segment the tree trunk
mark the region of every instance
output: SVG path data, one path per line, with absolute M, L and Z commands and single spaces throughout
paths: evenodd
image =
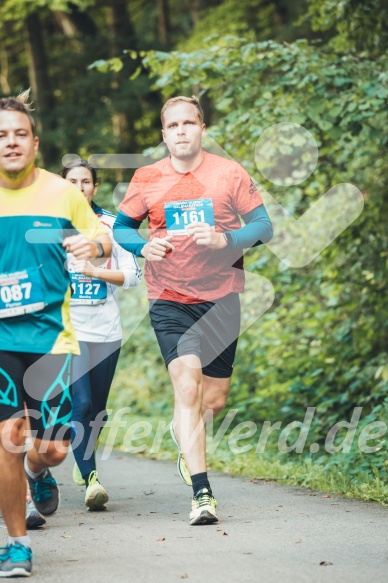
M 126 0 L 111 0 L 107 6 L 110 44 L 109 51 L 111 57 L 120 57 L 124 49 L 137 50 L 137 39 L 128 13 Z M 119 151 L 125 153 L 134 153 L 136 150 L 135 132 L 134 127 L 136 104 L 135 108 L 129 99 L 125 110 L 117 111 L 114 106 L 112 116 L 112 130 L 113 134 L 117 139 Z M 113 75 L 111 85 L 113 91 L 119 91 L 123 78 L 128 79 L 135 69 L 138 63 L 132 60 L 125 60 L 123 70 Z M 120 182 L 123 178 L 123 170 L 117 169 L 116 173 L 116 177 Z M 113 104 L 115 102 L 115 95 L 113 92 L 112 97 Z
M 107 7 L 109 18 L 111 45 L 110 49 L 111 57 L 121 56 L 121 50 L 128 49 L 136 50 L 137 47 L 136 36 L 128 13 L 126 0 L 112 0 Z
M 170 28 L 169 9 L 168 0 L 158 0 L 158 26 L 159 40 L 161 44 L 166 45 L 168 44 L 170 36 Z
M 0 83 L 1 89 L 4 94 L 10 94 L 11 90 L 10 86 L 8 82 L 8 57 L 6 45 L 5 40 L 1 38 L 0 41 Z
M 56 128 L 56 121 L 53 113 L 55 105 L 48 70 L 47 59 L 42 34 L 42 30 L 40 20 L 37 13 L 32 13 L 25 19 L 26 43 L 26 50 L 29 62 L 29 72 L 30 82 L 35 98 L 37 111 L 39 112 L 38 126 L 38 130 L 42 132 L 41 151 L 44 165 L 49 166 L 58 165 L 59 159 L 59 155 L 58 150 L 50 139 L 50 132 Z
M 85 10 L 85 12 L 81 12 L 78 6 L 73 3 L 69 3 L 68 8 L 71 9 L 67 12 L 57 10 L 53 11 L 54 19 L 65 35 L 71 38 L 77 36 L 94 36 L 97 32 L 96 26 L 93 20 Z
M 192 0 L 190 3 L 190 12 L 194 26 L 201 18 L 202 12 L 205 6 L 204 5 L 204 0 Z
M 74 22 L 70 17 L 68 13 L 61 11 L 54 11 L 53 16 L 56 23 L 65 36 L 69 38 L 73 38 L 77 36 L 79 32 Z

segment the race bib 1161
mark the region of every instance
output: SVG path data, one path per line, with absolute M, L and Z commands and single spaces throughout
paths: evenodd
M 196 199 L 194 200 L 187 200 L 170 202 L 166 202 L 164 206 L 167 234 L 170 235 L 187 235 L 186 227 L 190 224 L 199 222 L 200 223 L 206 223 L 214 227 L 214 212 L 212 199 Z

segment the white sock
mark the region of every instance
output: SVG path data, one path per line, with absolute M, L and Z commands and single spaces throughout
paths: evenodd
M 25 442 L 24 446 L 23 451 L 26 452 L 30 449 L 31 449 L 32 445 L 32 439 L 28 437 L 27 437 L 25 441 Z
M 31 470 L 28 465 L 27 458 L 27 454 L 24 458 L 24 468 L 28 476 L 34 480 L 38 479 L 41 474 L 42 474 L 44 470 L 43 470 L 40 472 L 36 473 Z
M 11 545 L 15 543 L 18 543 L 26 547 L 31 548 L 31 541 L 30 536 L 27 535 L 23 536 L 13 537 L 9 536 L 8 539 L 8 544 Z

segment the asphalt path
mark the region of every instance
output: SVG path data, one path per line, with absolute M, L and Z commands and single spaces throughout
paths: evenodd
M 186 580 L 193 583 L 246 583 L 361 582 L 386 583 L 388 579 L 388 509 L 376 504 L 347 499 L 257 479 L 253 480 L 217 473 L 211 473 L 211 483 L 218 502 L 219 524 L 204 526 L 189 526 L 188 519 L 192 490 L 181 482 L 174 463 L 150 460 L 126 454 L 114 453 L 98 467 L 101 479 L 110 495 L 107 512 L 88 512 L 84 506 L 84 489 L 73 484 L 71 477 L 73 459 L 71 453 L 64 463 L 53 471 L 61 487 L 61 504 L 57 513 L 47 519 L 47 524 L 38 531 L 30 531 L 34 551 L 33 576 L 38 583 L 102 582 L 171 583 Z M 6 531 L 0 517 L 0 535 Z

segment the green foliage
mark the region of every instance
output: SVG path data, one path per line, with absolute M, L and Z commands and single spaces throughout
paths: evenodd
M 283 0 L 274 2 L 263 0 L 225 0 L 215 6 L 207 8 L 201 18 L 195 25 L 189 37 L 181 40 L 177 48 L 184 51 L 197 49 L 206 44 L 209 37 L 219 37 L 222 29 L 222 36 L 231 35 L 249 37 L 253 40 L 263 40 L 271 38 L 278 40 L 289 40 L 297 38 L 300 31 L 293 26 L 298 17 L 302 14 L 305 8 L 305 2 L 298 0 L 291 3 Z
M 4 0 L 1 9 L 1 15 L 3 20 L 23 20 L 28 14 L 45 9 L 48 9 L 53 11 L 58 10 L 66 12 L 70 9 L 68 0 Z M 72 4 L 82 11 L 86 10 L 95 4 L 95 0 L 72 0 Z
M 373 467 L 370 473 L 353 478 L 342 466 L 336 467 L 321 463 L 316 463 L 312 458 L 292 459 L 274 450 L 258 455 L 253 450 L 238 454 L 230 448 L 230 438 L 227 434 L 221 441 L 215 452 L 208 454 L 208 465 L 211 471 L 217 470 L 248 477 L 255 481 L 271 481 L 305 487 L 324 492 L 378 502 L 384 505 L 388 505 L 388 485 L 377 468 Z M 103 430 L 99 442 L 108 447 L 115 447 L 124 452 L 135 453 L 156 459 L 176 460 L 177 451 L 169 432 L 170 413 L 161 416 L 151 415 L 144 416 L 130 411 L 116 419 L 112 418 L 110 427 Z M 117 412 L 121 410 L 112 393 L 109 405 Z
M 333 45 L 341 50 L 355 49 L 359 51 L 367 51 L 373 54 L 378 54 L 386 50 L 388 45 L 388 33 L 386 25 L 388 14 L 388 4 L 383 0 L 370 0 L 366 2 L 362 0 L 343 0 L 339 2 L 335 0 L 309 0 L 306 18 L 310 20 L 314 30 L 323 31 L 330 29 L 336 30 L 333 40 Z

